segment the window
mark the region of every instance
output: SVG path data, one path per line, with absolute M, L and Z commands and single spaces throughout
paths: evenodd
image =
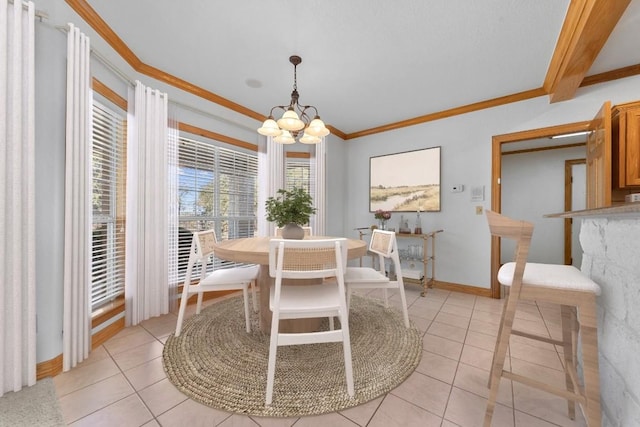
M 179 233 L 178 264 L 179 276 L 182 281 L 186 270 L 191 243 L 192 232 L 214 228 L 220 240 L 255 236 L 257 204 L 257 154 L 246 150 L 225 148 L 180 136 L 178 153 L 179 161 L 178 193 L 179 201 Z M 217 260 L 216 268 L 233 264 L 226 261 Z
M 92 153 L 92 250 L 91 306 L 92 310 L 124 293 L 125 251 L 125 186 L 126 178 L 125 157 L 126 125 L 124 117 L 94 100 L 93 104 Z
M 294 188 L 302 188 L 307 192 L 311 194 L 311 170 L 309 157 L 292 157 L 291 154 L 302 154 L 300 153 L 287 153 L 285 164 L 285 186 L 287 190 L 291 190 Z

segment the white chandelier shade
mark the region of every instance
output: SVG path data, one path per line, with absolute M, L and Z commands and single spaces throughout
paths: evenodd
M 283 130 L 279 135 L 274 137 L 274 141 L 281 144 L 293 144 L 296 142 L 294 138 L 289 131 L 285 130 Z
M 282 118 L 277 121 L 277 125 L 282 129 L 289 131 L 295 131 L 303 129 L 305 127 L 305 123 L 299 119 L 298 115 L 293 109 L 289 109 L 283 114 Z

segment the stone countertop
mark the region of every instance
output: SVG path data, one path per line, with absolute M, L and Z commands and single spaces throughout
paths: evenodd
M 628 203 L 607 207 L 564 212 L 543 215 L 546 218 L 577 218 L 600 217 L 633 217 L 640 218 L 640 202 L 634 202 L 632 203 Z

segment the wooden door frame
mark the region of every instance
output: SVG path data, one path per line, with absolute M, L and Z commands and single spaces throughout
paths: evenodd
M 565 160 L 565 184 L 564 207 L 564 211 L 569 211 L 574 210 L 572 206 L 572 196 L 573 190 L 572 186 L 573 182 L 573 171 L 572 167 L 575 165 L 584 164 L 586 165 L 586 158 Z M 573 232 L 572 228 L 573 218 L 564 218 L 564 265 L 572 265 L 572 249 L 573 243 L 572 236 Z
M 492 137 L 492 163 L 491 198 L 491 210 L 498 213 L 501 213 L 501 187 L 500 183 L 502 162 L 502 144 L 513 143 L 533 139 L 549 137 L 568 133 L 589 131 L 591 126 L 591 121 L 584 121 L 516 132 L 507 134 L 497 135 Z M 491 297 L 500 299 L 501 295 L 501 290 L 499 282 L 497 280 L 497 273 L 500 267 L 500 252 L 501 246 L 499 237 L 491 236 Z M 558 145 L 562 144 L 560 139 Z

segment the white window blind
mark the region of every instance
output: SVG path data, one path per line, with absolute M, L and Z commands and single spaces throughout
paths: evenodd
M 180 136 L 178 153 L 179 161 L 178 193 L 179 201 L 179 245 L 178 266 L 180 279 L 184 278 L 188 261 L 192 232 L 214 228 L 219 240 L 231 239 L 255 236 L 256 228 L 257 196 L 257 154 L 216 146 L 210 143 L 195 140 Z M 216 268 L 234 264 L 221 260 L 216 260 Z
M 309 158 L 303 158 L 287 157 L 285 163 L 285 186 L 287 190 L 291 190 L 295 188 L 303 188 L 305 191 L 313 196 L 311 192 L 311 171 Z
M 92 249 L 91 307 L 94 309 L 124 293 L 125 251 L 125 189 L 126 181 L 125 156 L 126 126 L 124 117 L 94 100 L 93 106 L 92 127 Z

